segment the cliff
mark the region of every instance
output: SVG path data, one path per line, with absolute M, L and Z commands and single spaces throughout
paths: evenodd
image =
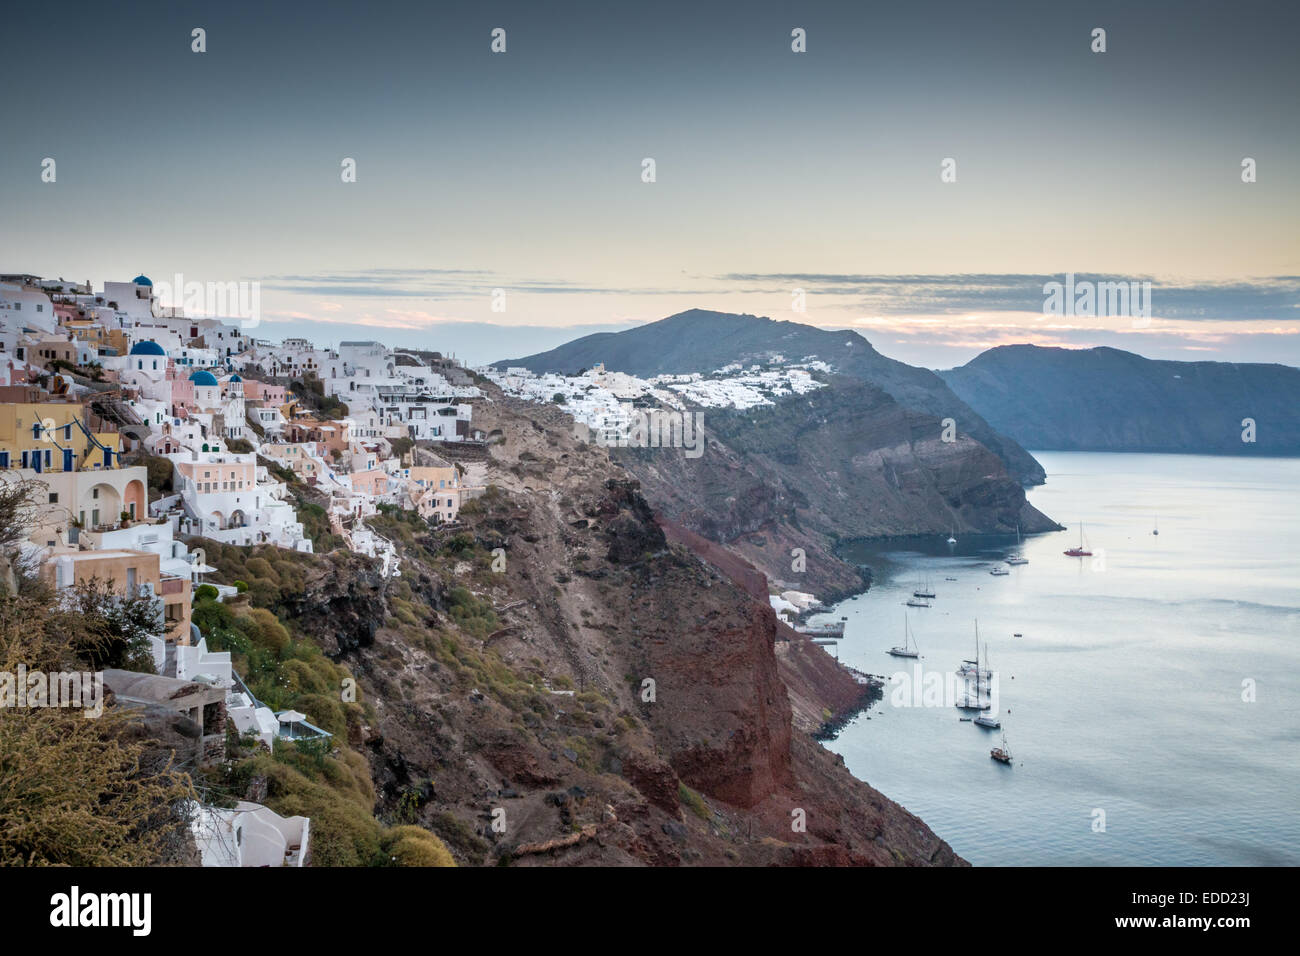
M 845 376 L 832 376 L 826 388 L 746 411 L 703 409 L 705 452 L 693 459 L 674 449 L 617 449 L 614 457 L 641 481 L 647 499 L 671 519 L 745 557 L 779 584 L 811 592 L 827 602 L 865 587 L 860 570 L 839 560 L 833 551 L 841 539 L 956 532 L 1039 532 L 1059 527 L 1027 503 L 1022 486 L 985 445 L 959 432 L 948 442 L 939 419 L 904 407 L 885 391 Z
M 402 577 L 382 587 L 383 613 L 372 631 L 328 610 L 348 586 L 344 570 L 309 590 L 297 614 L 358 679 L 373 716 L 354 741 L 369 759 L 381 820 L 423 826 L 439 836 L 462 864 L 958 864 L 963 862 L 919 820 L 857 779 L 808 735 L 818 717 L 857 704 L 858 687 L 819 648 L 803 642 L 790 666 L 774 613 L 754 591 L 761 575 L 719 552 L 702 557 L 680 539 L 672 542 L 636 484 L 603 450 L 575 442 L 571 420 L 555 408 L 515 403 L 489 388 L 491 400 L 476 407 L 476 419 L 497 438 L 482 474 L 492 490 L 463 510 L 460 527 L 431 530 L 401 514 L 372 519 L 403 551 Z M 370 603 L 376 592 L 363 580 L 358 595 Z M 796 712 L 786 680 L 798 685 Z M 807 817 L 806 829 L 791 828 L 796 817 Z

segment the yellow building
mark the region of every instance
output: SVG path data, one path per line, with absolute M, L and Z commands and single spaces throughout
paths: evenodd
M 424 488 L 439 491 L 455 490 L 460 487 L 459 474 L 455 466 L 448 466 L 414 466 L 408 469 L 408 477 Z
M 413 466 L 407 470 L 409 478 L 423 491 L 420 495 L 412 495 L 415 510 L 424 518 L 436 517 L 441 522 L 448 523 L 456 520 L 462 502 L 461 483 L 458 471 L 453 465 L 443 466 Z
M 35 544 L 59 548 L 71 544 L 70 525 L 90 530 L 118 527 L 124 513 L 130 521 L 147 517 L 147 469 L 143 466 L 121 467 L 121 438 L 116 432 L 92 432 L 85 425 L 80 404 L 51 402 L 0 404 L 0 471 L 41 482 L 47 491 L 30 538 Z
M 80 404 L 68 402 L 0 404 L 0 470 L 12 468 L 31 469 L 37 473 L 87 471 L 116 468 L 120 462 L 121 438 L 116 432 L 92 432 L 84 424 L 84 409 Z

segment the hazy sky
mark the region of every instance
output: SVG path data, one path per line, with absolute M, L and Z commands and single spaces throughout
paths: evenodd
M 264 336 L 308 334 L 325 343 L 359 336 L 460 352 L 474 362 L 522 355 L 600 326 L 619 328 L 698 306 L 859 329 L 884 352 L 919 364 L 950 367 L 999 342 L 1113 344 L 1158 357 L 1300 362 L 1300 3 L 761 3 L 168 3 L 25 4 L 5 12 L 5 134 L 0 139 L 0 270 L 102 281 L 134 277 L 261 281 Z M 1067 273 L 1152 283 L 1152 320 L 1044 318 L 1042 285 Z M 792 28 L 807 30 L 807 53 L 791 52 Z M 492 28 L 506 29 L 506 53 L 490 52 Z M 192 28 L 206 29 L 207 53 L 191 52 Z M 940 182 L 940 162 L 956 159 L 957 182 Z M 1257 183 L 1241 182 L 1243 157 L 1257 161 Z M 57 182 L 41 182 L 43 158 L 57 160 Z M 340 181 L 343 158 L 356 159 L 357 182 Z M 1091 52 L 1093 27 L 1106 29 L 1106 53 Z M 792 312 L 792 289 L 806 290 L 807 313 Z M 656 182 L 641 181 L 645 157 L 656 160 Z M 506 312 L 491 311 L 495 288 L 506 290 Z

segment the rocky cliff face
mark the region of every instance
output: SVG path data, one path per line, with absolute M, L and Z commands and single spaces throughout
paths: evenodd
M 987 350 L 965 366 L 940 373 L 954 391 L 999 429 L 1034 449 L 1258 455 L 1300 455 L 1300 418 L 1294 412 L 1300 401 L 1300 369 L 1282 365 L 1157 361 L 1112 348 L 1076 350 L 1019 345 Z M 1243 419 L 1255 421 L 1254 441 L 1243 441 Z
M 951 532 L 1040 532 L 1059 527 L 1027 503 L 1022 486 L 986 446 L 959 431 L 946 442 L 941 420 L 903 407 L 883 390 L 837 375 L 827 388 L 747 411 L 703 410 L 706 445 L 703 455 L 692 459 L 676 449 L 618 449 L 615 457 L 641 480 L 647 498 L 673 520 L 738 552 L 780 583 L 815 593 L 827 601 L 865 586 L 857 569 L 843 563 L 832 553 L 839 539 Z
M 855 778 L 807 734 L 827 711 L 857 704 L 856 685 L 821 650 L 806 642 L 784 649 L 777 621 L 739 564 L 720 570 L 663 531 L 634 482 L 599 449 L 574 442 L 570 419 L 551 407 L 526 405 L 495 396 L 475 409 L 478 422 L 499 436 L 483 474 L 494 490 L 465 510 L 461 527 L 432 532 L 391 519 L 384 531 L 404 546 L 403 577 L 382 587 L 385 611 L 370 637 L 348 625 L 330 645 L 357 675 L 375 716 L 357 743 L 369 756 L 384 819 L 421 824 L 439 835 L 463 864 L 951 864 L 963 862 L 920 821 Z M 798 684 L 795 709 L 786 679 Z

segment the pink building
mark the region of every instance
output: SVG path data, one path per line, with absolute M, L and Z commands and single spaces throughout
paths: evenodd
M 186 373 L 178 371 L 173 367 L 168 367 L 167 377 L 171 384 L 171 401 L 174 406 L 189 407 L 194 407 L 194 383 L 190 381 Z
M 242 491 L 251 491 L 255 489 L 255 463 L 235 460 L 221 457 L 195 462 L 180 461 L 175 463 L 176 470 L 195 483 L 197 493 L 202 494 Z
M 364 493 L 374 496 L 378 496 L 386 493 L 389 475 L 381 469 L 373 469 L 366 471 L 353 473 L 350 477 L 353 490 L 360 493 Z
M 269 406 L 279 407 L 287 402 L 286 387 L 282 385 L 276 385 L 245 379 L 243 383 L 245 401 L 257 401 Z

